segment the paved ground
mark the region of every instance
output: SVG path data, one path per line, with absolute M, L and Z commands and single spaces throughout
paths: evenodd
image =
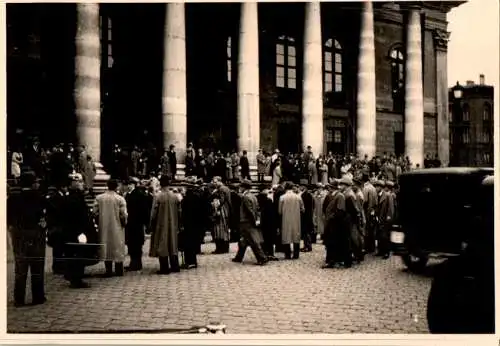
M 324 248 L 316 244 L 312 253 L 302 254 L 299 260 L 273 262 L 264 267 L 255 266 L 253 256 L 249 249 L 244 264 L 234 263 L 230 261 L 236 250 L 236 244 L 231 244 L 231 255 L 199 255 L 199 269 L 163 276 L 152 274 L 158 269 L 157 260 L 146 258 L 143 272 L 108 279 L 90 278 L 91 288 L 83 290 L 72 290 L 64 280 L 49 273 L 46 277 L 46 291 L 48 302 L 42 306 L 18 308 L 12 307 L 13 267 L 9 264 L 8 281 L 9 299 L 7 332 L 26 331 L 37 332 L 65 330 L 148 329 L 188 328 L 219 321 L 227 325 L 227 333 L 428 333 L 425 315 L 426 302 L 431 278 L 406 273 L 398 257 L 385 261 L 370 256 L 362 265 L 347 269 L 320 270 L 324 256 Z M 87 268 L 87 272 L 96 273 L 104 271 L 103 263 Z M 214 249 L 213 244 L 205 244 L 203 250 L 207 253 Z

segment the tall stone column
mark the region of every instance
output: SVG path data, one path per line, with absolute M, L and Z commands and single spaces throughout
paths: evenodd
M 320 2 L 316 1 L 306 3 L 305 10 L 304 45 L 303 97 L 302 104 L 302 142 L 304 147 L 311 146 L 315 156 L 323 153 L 323 90 L 322 51 L 321 19 Z
M 375 54 L 374 23 L 373 5 L 371 1 L 365 1 L 362 8 L 360 34 L 360 41 L 358 62 L 357 101 L 357 123 L 356 138 L 357 154 L 362 158 L 366 154 L 370 158 L 376 155 L 376 77 Z
M 405 132 L 405 149 L 406 153 L 415 168 L 418 163 L 423 168 L 424 152 L 424 118 L 423 95 L 422 62 L 422 54 L 421 45 L 422 41 L 421 28 L 421 18 L 419 9 L 410 8 L 409 12 L 407 28 L 406 61 L 405 102 L 404 126 Z
M 259 51 L 258 28 L 258 3 L 254 2 L 242 2 L 241 5 L 239 39 L 237 101 L 237 128 L 238 146 L 239 150 L 246 150 L 248 153 L 248 158 L 253 172 L 256 164 L 256 157 L 260 143 L 260 109 L 259 86 Z
M 449 38 L 449 32 L 439 30 L 434 31 L 434 43 L 436 58 L 436 92 L 437 114 L 437 147 L 439 159 L 444 167 L 448 166 L 450 153 L 449 130 L 449 116 L 447 68 L 447 46 Z
M 177 154 L 178 170 L 179 175 L 183 174 L 185 154 L 187 138 L 187 99 L 186 76 L 186 46 L 185 23 L 185 10 L 184 3 L 165 3 L 166 10 L 164 32 L 163 82 L 162 101 L 162 121 L 163 143 L 165 149 L 168 149 L 171 144 L 175 145 L 175 150 Z
M 100 128 L 101 122 L 100 85 L 100 65 L 101 61 L 100 46 L 99 9 L 99 4 L 83 3 L 76 4 L 77 20 L 75 43 L 76 49 L 75 64 L 74 99 L 75 103 L 77 143 L 85 146 L 88 154 L 90 154 L 95 161 L 100 161 L 101 149 L 101 132 Z

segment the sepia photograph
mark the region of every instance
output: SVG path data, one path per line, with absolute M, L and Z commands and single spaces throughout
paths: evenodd
M 499 148 L 494 149 L 498 69 L 498 1 L 469 1 L 375 1 L 331 2 L 11 3 L 6 4 L 6 163 L 6 322 L 8 334 L 310 334 L 495 334 L 494 165 Z

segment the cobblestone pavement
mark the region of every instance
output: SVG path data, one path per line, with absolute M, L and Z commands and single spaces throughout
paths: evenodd
M 230 262 L 236 250 L 236 244 L 231 244 L 231 254 L 198 256 L 199 268 L 165 276 L 153 275 L 158 268 L 157 259 L 146 258 L 144 271 L 136 273 L 126 273 L 124 277 L 104 278 L 92 277 L 86 280 L 93 286 L 89 289 L 77 290 L 70 289 L 67 282 L 49 272 L 46 276 L 46 294 L 49 302 L 40 306 L 16 308 L 12 304 L 13 264 L 8 265 L 8 332 L 24 331 L 36 332 L 70 330 L 90 330 L 95 331 L 112 330 L 189 328 L 219 321 L 227 326 L 227 333 L 428 333 L 425 311 L 431 278 L 406 273 L 399 258 L 394 257 L 386 261 L 371 256 L 362 264 L 349 269 L 320 269 L 324 256 L 324 247 L 316 244 L 312 253 L 301 254 L 300 260 L 272 262 L 264 267 L 252 265 L 255 261 L 250 249 L 243 264 Z M 101 263 L 86 270 L 91 273 L 103 272 L 105 266 Z M 205 244 L 203 249 L 206 254 L 214 249 L 213 244 Z M 27 296 L 29 301 L 31 292 L 28 288 Z

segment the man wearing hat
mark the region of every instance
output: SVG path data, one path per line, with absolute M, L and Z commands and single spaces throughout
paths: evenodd
M 149 224 L 151 206 L 151 202 L 146 193 L 143 187 L 141 187 L 137 178 L 134 177 L 129 180 L 129 189 L 125 196 L 127 208 L 128 216 L 127 224 L 125 228 L 125 240 L 130 258 L 130 265 L 124 269 L 128 271 L 135 271 L 142 270 L 142 250 L 145 240 L 145 229 Z
M 363 179 L 364 183 L 362 188 L 364 204 L 363 205 L 366 222 L 365 227 L 365 249 L 366 253 L 373 253 L 375 250 L 375 237 L 377 221 L 376 214 L 378 199 L 377 191 L 373 184 L 370 181 L 368 175 L 364 174 Z
M 394 204 L 393 195 L 389 192 L 389 188 L 388 184 L 381 181 L 379 184 L 381 190 L 379 195 L 378 212 L 379 225 L 378 230 L 377 240 L 378 244 L 378 251 L 377 255 L 387 259 L 390 257 L 390 235 L 394 214 Z M 389 186 L 390 184 L 393 182 L 389 182 Z
M 312 186 L 307 186 L 303 185 L 300 189 L 300 196 L 303 202 L 304 207 L 304 211 L 301 215 L 301 225 L 302 239 L 304 243 L 304 248 L 300 250 L 303 252 L 308 252 L 312 251 L 312 239 L 314 232 L 314 224 L 313 220 L 314 212 L 314 200 L 312 195 L 307 188 Z
M 268 259 L 274 261 L 276 260 L 274 246 L 277 238 L 277 234 L 275 225 L 274 214 L 274 207 L 272 199 L 270 198 L 269 191 L 265 189 L 262 189 L 258 196 L 258 200 L 260 213 L 260 227 L 263 237 L 263 249 Z
M 59 181 L 56 186 L 56 191 L 47 196 L 47 219 L 48 233 L 47 237 L 48 241 L 48 245 L 52 247 L 52 255 L 53 259 L 52 266 L 52 270 L 53 274 L 61 275 L 65 273 L 63 256 L 64 252 L 64 245 L 62 233 L 63 229 L 64 213 L 63 209 L 68 191 L 68 186 L 70 182 L 69 176 L 65 181 Z
M 281 239 L 284 249 L 286 259 L 298 259 L 300 251 L 301 231 L 301 215 L 304 213 L 305 209 L 303 201 L 299 195 L 293 191 L 295 187 L 293 183 L 287 182 L 285 185 L 285 194 L 280 197 L 279 202 L 279 213 L 281 216 Z M 293 258 L 292 256 L 290 246 L 293 245 Z
M 258 227 L 258 202 L 256 196 L 251 193 L 250 190 L 252 185 L 251 181 L 244 179 L 240 185 L 241 198 L 240 215 L 240 229 L 241 237 L 238 246 L 238 251 L 236 255 L 231 261 L 241 263 L 243 260 L 247 247 L 250 246 L 257 260 L 257 265 L 265 265 L 268 261 L 267 257 L 262 249 L 261 244 L 263 241 L 262 236 Z
M 350 236 L 351 251 L 354 258 L 358 263 L 364 261 L 362 227 L 363 229 L 362 201 L 359 200 L 355 191 L 361 182 L 355 180 L 351 180 L 346 176 L 341 179 L 341 185 L 344 185 L 343 181 L 345 180 L 345 187 L 343 192 L 346 200 L 346 221 L 350 232 Z
M 104 193 L 97 196 L 93 208 L 94 213 L 96 217 L 99 228 L 100 243 L 103 244 L 101 255 L 101 260 L 105 260 L 105 267 L 106 271 L 103 277 L 113 277 L 113 263 L 115 263 L 115 274 L 123 277 L 124 271 L 123 263 L 125 259 L 125 235 L 124 229 L 127 222 L 128 215 L 126 202 L 124 198 L 117 193 L 118 183 L 114 178 L 107 182 L 108 190 Z
M 63 210 L 63 221 L 64 257 L 66 260 L 66 272 L 65 277 L 70 283 L 70 288 L 87 288 L 91 286 L 83 280 L 86 261 L 97 257 L 97 249 L 85 244 L 79 245 L 82 234 L 87 244 L 95 244 L 97 241 L 97 235 L 93 221 L 86 203 L 84 193 L 84 183 L 82 175 L 78 173 L 71 173 L 69 177 L 70 184 L 68 193 L 65 199 Z
M 32 305 L 42 304 L 46 301 L 44 287 L 44 272 L 46 241 L 46 216 L 47 200 L 42 194 L 39 189 L 39 184 L 34 172 L 26 172 L 21 175 L 21 183 L 22 191 L 17 195 L 11 195 L 7 201 L 8 209 L 7 207 L 8 225 L 10 226 L 12 243 L 15 259 L 15 277 L 14 298 L 16 307 L 20 307 L 25 305 L 25 301 L 26 283 L 29 269 L 31 274 L 32 296 Z
M 261 148 L 260 150 L 259 148 L 257 156 L 256 154 L 257 170 L 257 179 L 260 184 L 264 181 L 264 177 L 266 173 L 266 159 Z

